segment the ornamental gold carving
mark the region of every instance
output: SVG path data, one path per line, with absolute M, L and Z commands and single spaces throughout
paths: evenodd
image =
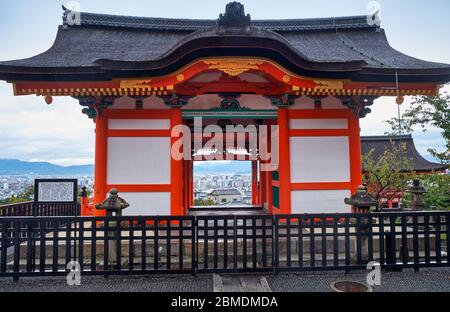
M 237 76 L 243 73 L 253 69 L 255 70 L 259 69 L 259 65 L 263 64 L 263 61 L 252 60 L 242 59 L 221 59 L 219 60 L 207 60 L 203 62 L 208 65 L 209 65 L 209 69 L 215 69 L 223 72 L 231 76 Z
M 120 88 L 147 88 L 149 87 L 152 80 L 151 79 L 148 79 L 144 80 L 121 80 L 120 83 Z
M 314 84 L 315 83 L 318 85 L 313 89 L 320 89 L 318 90 L 325 89 L 342 89 L 344 88 L 344 84 L 342 81 L 338 80 L 314 80 Z

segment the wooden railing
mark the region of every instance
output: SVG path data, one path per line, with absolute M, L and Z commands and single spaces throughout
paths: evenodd
M 36 203 L 29 201 L 31 202 L 24 202 L 0 206 L 0 217 L 14 217 L 45 216 L 78 216 L 80 213 L 80 208 L 78 204 L 74 203 L 48 203 L 44 204 L 40 203 Z
M 22 276 L 64 275 L 69 272 L 68 263 L 76 262 L 82 274 L 114 275 L 119 274 L 230 272 L 340 270 L 366 269 L 368 262 L 376 261 L 381 267 L 394 269 L 450 266 L 450 256 L 447 252 L 450 220 L 450 212 L 427 212 L 326 214 L 226 216 L 195 216 L 173 217 L 151 216 L 95 217 L 0 217 L 0 276 L 18 278 Z

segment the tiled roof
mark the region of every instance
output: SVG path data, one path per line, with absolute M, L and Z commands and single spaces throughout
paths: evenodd
M 194 31 L 205 29 L 215 26 L 217 23 L 217 19 L 186 19 L 164 18 L 147 17 L 125 16 L 103 14 L 85 13 L 81 13 L 81 26 L 97 26 L 121 28 L 130 28 L 148 30 Z M 349 29 L 377 28 L 375 26 L 370 26 L 367 22 L 367 16 L 348 16 L 344 17 L 317 18 L 301 19 L 260 20 L 252 20 L 252 26 L 264 28 L 268 30 L 275 31 L 338 30 Z M 68 23 L 65 19 L 63 22 Z
M 235 195 L 241 195 L 241 194 L 238 190 L 233 188 L 234 189 L 216 189 L 212 191 L 209 195 L 218 196 Z
M 81 25 L 68 26 L 66 21 L 60 26 L 53 46 L 47 52 L 25 59 L 0 62 L 0 80 L 31 80 L 24 75 L 37 75 L 38 80 L 45 80 L 47 76 L 57 81 L 56 75 L 87 74 L 90 78 L 99 80 L 111 77 L 110 71 L 119 71 L 123 74 L 130 69 L 148 70 L 146 76 L 165 75 L 165 69 L 174 71 L 189 62 L 190 53 L 199 53 L 202 57 L 219 55 L 248 56 L 278 58 L 300 74 L 309 74 L 301 70 L 353 75 L 361 73 L 367 75 L 380 74 L 388 76 L 393 80 L 395 69 L 401 75 L 409 75 L 409 79 L 421 79 L 421 75 L 426 75 L 430 80 L 441 83 L 450 80 L 450 65 L 425 61 L 405 55 L 390 46 L 383 29 L 367 25 L 366 16 L 356 16 L 328 18 L 266 20 L 252 20 L 247 34 L 221 33 L 217 27 L 217 20 L 203 20 L 123 16 L 88 13 L 81 13 Z
M 413 139 L 411 135 L 403 135 L 401 136 L 371 136 L 361 137 L 361 145 L 362 155 L 366 155 L 372 150 L 374 150 L 373 155 L 373 159 L 379 159 L 384 153 L 388 149 L 392 147 L 391 143 L 398 146 L 400 144 L 406 144 L 406 157 L 412 166 L 414 171 L 441 171 L 446 169 L 446 166 L 438 163 L 434 163 L 427 160 L 418 152 L 415 146 Z M 363 161 L 363 172 L 365 169 L 365 165 Z

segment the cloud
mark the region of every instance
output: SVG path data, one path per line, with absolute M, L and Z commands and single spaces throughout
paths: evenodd
M 76 100 L 69 98 L 60 98 L 56 97 L 53 104 L 47 106 L 42 97 L 31 96 L 13 97 L 11 90 L 11 86 L 0 82 L 0 158 L 16 158 L 31 161 L 37 160 L 42 161 L 49 161 L 61 165 L 84 164 L 93 163 L 94 151 L 94 123 L 81 113 L 81 109 Z

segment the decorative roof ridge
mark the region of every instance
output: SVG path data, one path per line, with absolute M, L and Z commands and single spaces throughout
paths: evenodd
M 420 161 L 430 166 L 434 166 L 434 170 L 442 170 L 447 168 L 447 166 L 441 163 L 430 161 L 423 156 L 417 149 L 415 143 L 411 134 L 404 135 L 395 135 L 373 136 L 361 136 L 361 143 L 390 141 L 397 142 L 405 141 L 408 145 L 411 153 L 415 160 Z M 421 171 L 426 170 L 423 168 L 415 168 L 415 170 Z
M 413 140 L 412 135 L 410 134 L 406 134 L 404 135 L 390 135 L 370 136 L 361 136 L 361 140 L 364 141 L 384 141 L 391 140 L 395 141 L 406 140 Z
M 73 12 L 80 14 L 80 26 L 109 27 L 151 30 L 194 31 L 201 29 L 209 28 L 217 25 L 218 19 L 198 19 L 176 18 L 148 17 L 129 16 L 81 12 Z M 327 17 L 313 18 L 291 19 L 271 19 L 251 20 L 251 26 L 260 27 L 274 31 L 300 31 L 358 29 L 376 29 L 376 26 L 370 26 L 367 22 L 367 18 L 364 14 L 357 16 Z M 68 17 L 72 11 L 63 6 L 63 26 L 69 26 Z

